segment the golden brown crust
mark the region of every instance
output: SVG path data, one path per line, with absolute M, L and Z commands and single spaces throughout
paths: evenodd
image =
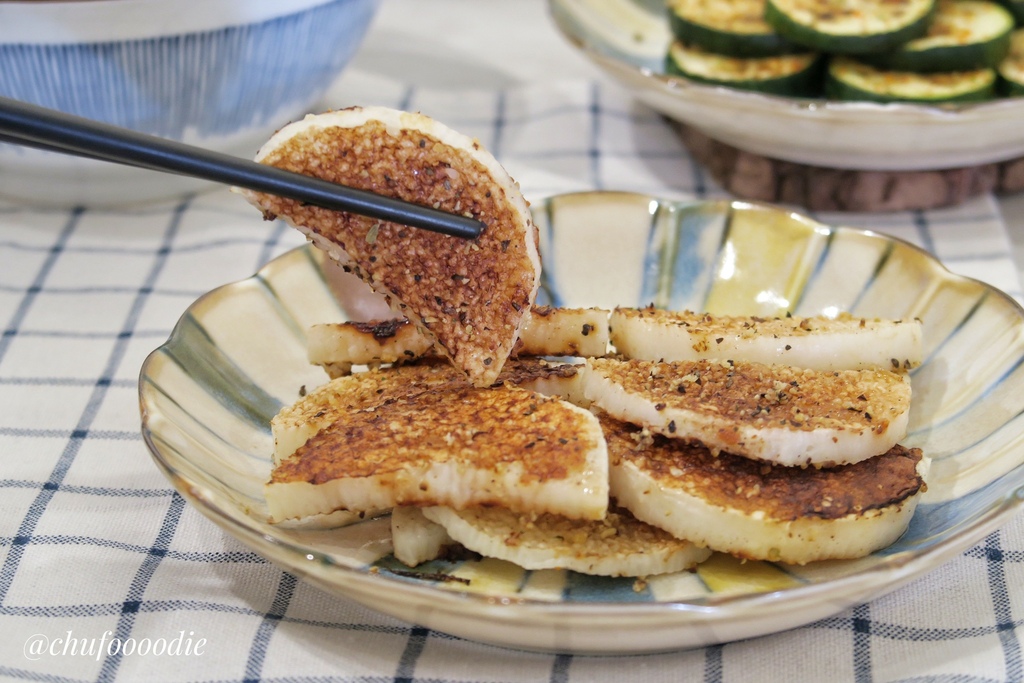
M 611 504 L 605 518 L 601 520 L 577 520 L 549 513 L 526 515 L 498 508 L 465 511 L 461 516 L 471 519 L 476 518 L 477 525 L 486 530 L 499 530 L 505 533 L 504 544 L 510 547 L 525 545 L 550 545 L 553 537 L 559 541 L 564 540 L 572 549 L 577 557 L 641 551 L 661 544 L 676 545 L 679 541 L 666 531 L 639 521 L 627 510 Z
M 405 318 L 391 318 L 384 320 L 370 320 L 363 322 L 320 323 L 310 327 L 308 335 L 310 361 L 319 365 L 344 364 L 348 366 L 381 363 L 406 362 L 420 357 L 438 355 L 433 340 Z M 585 357 L 606 355 L 608 350 L 608 311 L 597 308 L 553 308 L 549 306 L 533 306 L 525 317 L 511 356 L 568 356 Z
M 812 335 L 824 328 L 834 328 L 839 324 L 854 329 L 863 329 L 882 324 L 905 324 L 904 321 L 855 316 L 844 312 L 835 317 L 813 316 L 778 316 L 774 317 L 754 316 L 728 316 L 687 310 L 675 311 L 648 306 L 641 308 L 620 307 L 615 309 L 616 314 L 628 318 L 655 320 L 661 324 L 685 327 L 689 333 L 710 346 L 715 343 L 715 335 L 728 334 L 744 337 L 767 336 L 799 337 Z
M 422 358 L 413 362 L 369 370 L 338 378 L 318 388 L 296 403 L 282 411 L 277 419 L 297 423 L 337 417 L 343 413 L 371 408 L 396 399 L 415 396 L 430 391 L 443 391 L 471 386 L 465 376 L 444 359 L 434 358 Z M 493 386 L 497 387 L 505 384 L 518 385 L 542 379 L 571 378 L 579 372 L 580 366 L 550 362 L 536 358 L 509 359 Z
M 663 409 L 667 407 L 709 413 L 754 427 L 783 427 L 790 430 L 809 431 L 824 427 L 863 432 L 886 433 L 894 410 L 905 411 L 910 402 L 910 390 L 899 374 L 880 370 L 816 371 L 786 366 L 736 361 L 692 361 L 662 362 L 597 358 L 589 361 L 592 368 L 630 393 L 641 396 Z M 729 442 L 730 434 L 719 434 L 721 440 Z
M 290 407 L 282 411 L 281 415 L 288 415 L 291 421 L 305 421 L 320 417 L 325 413 L 333 415 L 378 405 L 384 401 L 411 395 L 415 395 L 439 386 L 451 384 L 466 385 L 466 379 L 446 361 L 439 359 L 423 359 L 419 363 L 381 369 L 373 369 L 338 378 L 318 388 Z
M 349 369 L 354 365 L 405 362 L 438 355 L 429 338 L 404 317 L 384 320 L 354 321 L 316 324 L 309 329 L 309 357 L 311 362 L 321 365 L 346 364 Z M 537 320 L 548 321 L 553 317 L 578 317 L 578 309 L 555 309 L 543 306 L 532 308 L 519 338 L 515 343 L 511 357 L 552 356 L 581 356 L 581 350 L 594 352 L 597 346 L 606 347 L 607 333 L 590 322 L 576 320 L 578 338 L 564 332 L 565 321 L 546 330 Z M 587 339 L 591 335 L 598 341 L 586 347 Z
M 271 483 L 306 482 L 319 485 L 336 479 L 395 475 L 404 470 L 413 470 L 439 462 L 461 463 L 476 470 L 505 471 L 514 465 L 521 468 L 521 483 L 567 478 L 581 474 L 595 445 L 587 435 L 582 414 L 569 408 L 563 402 L 520 389 L 508 387 L 481 389 L 464 385 L 402 397 L 373 408 L 341 414 L 337 420 L 306 443 L 272 472 Z
M 604 430 L 612 467 L 624 462 L 633 463 L 670 488 L 679 489 L 719 507 L 734 509 L 748 515 L 762 512 L 769 521 L 791 521 L 803 518 L 833 520 L 899 504 L 923 490 L 926 485 L 916 469 L 923 453 L 917 448 L 908 449 L 898 445 L 885 454 L 850 465 L 828 468 L 802 468 L 777 466 L 723 453 L 715 457 L 704 447 L 645 433 L 636 426 L 601 415 L 600 419 Z
M 485 377 L 488 383 L 507 357 L 522 318 L 531 306 L 537 275 L 523 238 L 537 239 L 532 225 L 525 226 L 503 188 L 494 181 L 487 169 L 465 152 L 416 130 L 394 129 L 374 119 L 356 127 L 323 127 L 298 133 L 265 156 L 262 163 L 342 184 L 476 218 L 487 226 L 481 237 L 465 240 L 346 213 L 330 211 L 272 195 L 256 195 L 256 200 L 269 217 L 280 215 L 336 244 L 351 260 L 345 266 L 377 289 L 398 300 L 398 308 L 428 330 L 472 378 Z
M 498 507 L 476 508 L 460 511 L 456 514 L 482 534 L 488 535 L 508 548 L 530 547 L 549 550 L 577 560 L 590 557 L 610 559 L 638 554 L 678 551 L 684 542 L 661 529 L 638 520 L 626 509 L 611 503 L 605 517 L 600 520 L 571 519 L 561 515 L 548 513 L 536 514 L 525 514 Z

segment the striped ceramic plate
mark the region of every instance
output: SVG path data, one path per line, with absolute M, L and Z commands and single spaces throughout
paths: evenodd
M 922 250 L 875 233 L 823 226 L 805 217 L 772 208 L 736 202 L 674 203 L 636 194 L 605 192 L 557 196 L 535 207 L 545 267 L 541 300 L 564 306 L 646 305 L 747 314 L 835 314 L 922 319 L 927 359 L 913 374 L 915 402 L 907 445 L 919 446 L 933 459 L 928 490 L 906 534 L 895 545 L 860 560 L 794 567 L 714 556 L 696 571 L 646 580 L 595 578 L 557 570 L 529 572 L 500 561 L 431 562 L 412 571 L 391 559 L 388 519 L 374 519 L 334 530 L 269 526 L 261 490 L 270 470 L 272 443 L 268 423 L 277 410 L 326 378 L 307 363 L 303 332 L 310 324 L 346 318 L 332 293 L 320 253 L 307 246 L 275 259 L 253 277 L 212 291 L 190 307 L 168 341 L 149 357 L 141 372 L 142 429 L 156 462 L 179 491 L 201 511 L 258 552 L 317 585 L 403 619 L 471 639 L 522 648 L 581 653 L 646 652 L 729 641 L 799 626 L 890 591 L 970 547 L 1009 518 L 1024 500 L 1024 311 L 1009 297 L 981 283 L 953 275 Z

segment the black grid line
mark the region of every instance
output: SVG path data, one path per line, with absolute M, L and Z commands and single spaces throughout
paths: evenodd
M 705 648 L 704 679 L 704 683 L 722 683 L 724 674 L 723 666 L 724 652 L 724 646 L 720 645 L 713 645 Z
M 166 555 L 180 518 L 184 510 L 185 500 L 176 493 L 172 498 L 154 543 L 141 564 L 132 582 L 127 596 L 122 606 L 118 622 L 115 628 L 113 638 L 124 643 L 130 636 L 147 586 L 160 563 Z M 117 670 L 124 656 L 123 650 L 119 649 L 112 653 L 108 651 L 104 658 L 98 678 L 99 681 L 111 681 L 115 679 Z
M 414 674 L 417 661 L 422 654 L 431 633 L 429 629 L 418 625 L 412 627 L 408 635 L 406 646 L 401 655 L 393 679 L 394 683 L 412 683 L 417 680 Z
M 601 90 L 596 84 L 591 88 L 588 120 L 589 130 L 589 140 L 586 154 L 589 161 L 590 180 L 593 187 L 598 190 L 604 189 L 601 170 L 601 158 L 602 152 L 600 143 L 602 106 L 601 105 Z
M 571 665 L 574 658 L 570 655 L 559 654 L 555 656 L 552 663 L 551 674 L 549 679 L 550 683 L 567 683 L 571 678 Z
M 872 625 L 870 617 L 870 606 L 865 603 L 854 608 L 852 616 L 853 642 L 853 665 L 856 683 L 872 683 L 872 656 L 871 643 Z
M 48 479 L 49 486 L 43 486 L 28 511 L 20 526 L 11 548 L 0 569 L 0 606 L 4 602 L 24 550 L 24 542 L 31 534 L 44 508 L 54 494 L 54 489 L 59 483 L 70 464 L 67 449 Z M 51 272 L 64 246 L 77 226 L 82 214 L 82 210 L 74 210 L 70 215 L 68 220 L 36 276 L 31 287 L 27 290 L 12 319 L 0 338 L 0 362 L 10 347 L 10 343 L 35 300 L 40 286 L 44 283 Z M 73 443 L 76 435 L 73 430 L 69 444 Z
M 937 254 L 936 244 L 930 228 L 929 221 L 924 212 L 920 210 L 916 210 L 912 212 L 913 218 L 913 224 L 921 242 L 923 248 L 933 255 Z
M 503 161 L 503 151 L 504 139 L 507 128 L 507 119 L 508 115 L 507 108 L 507 91 L 501 90 L 495 96 L 494 115 L 491 124 L 491 142 L 488 148 L 498 161 Z
M 1016 630 L 1006 579 L 1005 568 L 999 533 L 993 533 L 986 538 L 985 543 L 987 558 L 987 572 L 995 620 L 1001 646 L 1003 651 L 1005 671 L 1009 680 L 1024 680 L 1024 666 L 1022 662 L 1021 642 Z
M 249 683 L 254 683 L 261 680 L 261 673 L 272 637 L 278 625 L 287 613 L 288 606 L 294 595 L 297 584 L 297 578 L 290 573 L 282 572 L 279 581 L 276 593 L 270 609 L 264 614 L 250 648 L 248 659 L 245 666 L 244 682 Z
M 63 252 L 67 243 L 78 224 L 82 214 L 82 210 L 76 210 L 71 213 L 55 243 L 47 249 L 47 256 L 29 287 L 25 290 L 24 295 L 17 309 L 0 336 L 0 362 L 4 358 L 15 335 L 19 333 L 19 328 L 39 295 L 41 289 L 59 257 Z

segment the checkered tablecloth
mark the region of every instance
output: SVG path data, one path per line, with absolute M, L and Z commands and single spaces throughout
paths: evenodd
M 1024 515 L 931 574 L 891 594 L 806 627 L 753 640 L 664 655 L 606 658 L 523 653 L 476 644 L 384 617 L 345 599 L 328 596 L 265 562 L 189 507 L 159 474 L 140 439 L 136 380 L 141 363 L 195 298 L 217 285 L 246 277 L 272 257 L 302 242 L 298 234 L 278 223 L 267 223 L 242 200 L 222 189 L 172 202 L 117 210 L 41 210 L 0 203 L 0 652 L 0 677 L 23 680 L 279 681 L 709 681 L 739 682 L 865 681 L 1024 681 Z M 644 191 L 669 196 L 719 197 L 723 192 L 692 162 L 666 122 L 608 83 L 577 80 L 496 90 L 424 90 L 355 73 L 326 105 L 377 104 L 423 111 L 482 141 L 521 183 L 527 198 L 590 188 Z M 982 197 L 950 210 L 866 216 L 817 216 L 826 222 L 869 227 L 910 240 L 937 254 L 952 270 L 988 281 L 1020 298 L 1021 289 L 994 198 Z M 139 652 L 162 639 L 168 653 Z

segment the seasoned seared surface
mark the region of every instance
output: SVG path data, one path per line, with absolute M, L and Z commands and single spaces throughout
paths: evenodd
M 654 320 L 661 324 L 683 327 L 709 347 L 717 342 L 716 337 L 720 335 L 733 335 L 748 338 L 756 337 L 807 336 L 819 334 L 824 330 L 863 330 L 891 325 L 913 325 L 913 321 L 887 320 L 855 316 L 845 313 L 834 318 L 819 316 L 780 316 L 774 317 L 717 315 L 704 312 L 666 310 L 653 307 L 631 308 L 619 307 L 614 312 L 617 317 Z
M 501 508 L 474 508 L 454 513 L 482 534 L 490 537 L 510 548 L 529 546 L 547 548 L 569 557 L 606 557 L 651 551 L 657 548 L 678 546 L 681 542 L 664 531 L 635 519 L 629 511 L 612 505 L 604 520 L 574 520 L 551 514 L 532 515 L 512 512 Z
M 561 379 L 570 379 L 576 377 L 578 373 L 582 371 L 583 366 L 570 363 L 551 362 L 543 359 L 526 357 L 522 358 L 511 359 L 504 367 L 495 384 L 509 383 L 515 385 L 527 385 L 538 380 Z
M 364 477 L 393 472 L 422 465 L 426 461 L 464 461 L 476 468 L 496 469 L 513 462 L 523 465 L 523 483 L 556 478 L 566 478 L 584 466 L 587 454 L 593 446 L 577 413 L 564 410 L 562 401 L 517 388 L 504 387 L 485 389 L 465 386 L 400 398 L 372 409 L 345 413 L 280 464 L 272 473 L 271 482 L 305 481 L 316 484 L 344 477 Z
M 465 376 L 444 359 L 422 359 L 406 365 L 373 369 L 334 379 L 312 391 L 295 403 L 282 409 L 272 420 L 272 428 L 276 438 L 282 446 L 286 440 L 292 444 L 277 453 L 278 459 L 286 457 L 308 437 L 347 413 L 374 407 L 400 398 L 411 397 L 430 391 L 442 391 L 470 386 Z M 514 385 L 529 384 L 534 381 L 573 378 L 581 368 L 568 364 L 550 363 L 540 359 L 512 359 L 504 367 L 496 382 L 496 386 L 506 383 Z M 299 444 L 290 438 L 292 433 L 298 434 Z
M 898 320 L 858 317 L 843 313 L 833 318 L 824 316 L 802 317 L 795 316 L 775 317 L 714 315 L 689 311 L 673 311 L 647 307 L 643 308 L 617 308 L 610 315 L 611 341 L 618 352 L 629 358 L 672 361 L 707 359 L 776 363 L 821 370 L 869 369 L 909 370 L 922 362 L 922 326 L 919 320 Z
M 666 363 L 633 360 L 593 359 L 590 363 L 594 369 L 629 392 L 642 395 L 657 405 L 713 413 L 719 416 L 755 425 L 776 426 L 808 431 L 819 427 L 840 425 L 853 430 L 885 431 L 892 406 L 906 407 L 910 399 L 909 390 L 898 375 L 885 371 L 838 371 L 825 373 L 786 366 L 753 363 L 704 361 Z
M 554 514 L 526 515 L 495 507 L 475 508 L 459 511 L 436 507 L 424 509 L 424 515 L 443 526 L 451 537 L 467 548 L 485 556 L 503 559 L 528 569 L 561 568 L 594 575 L 615 576 L 648 576 L 687 569 L 708 558 L 712 552 L 638 520 L 629 511 L 612 505 L 603 520 L 573 520 Z
M 465 377 L 446 361 L 435 359 L 393 368 L 369 370 L 334 379 L 310 392 L 295 403 L 282 409 L 272 420 L 272 426 L 277 427 L 288 425 L 296 426 L 313 423 L 324 424 L 332 421 L 345 412 L 362 409 L 404 396 L 415 395 L 442 385 L 451 384 L 466 385 Z
M 592 414 L 563 401 L 510 386 L 483 389 L 464 385 L 402 398 L 375 407 L 344 414 L 314 436 L 275 468 L 265 489 L 272 519 L 280 520 L 344 509 L 355 511 L 403 505 L 444 506 L 457 509 L 494 505 L 521 512 L 552 512 L 575 518 L 603 519 L 608 501 L 607 452 L 598 422 Z
M 612 466 L 628 461 L 651 475 L 661 486 L 695 496 L 714 506 L 736 510 L 746 515 L 763 515 L 769 521 L 790 521 L 807 518 L 834 520 L 898 504 L 924 490 L 925 483 L 916 469 L 923 455 L 919 449 L 908 449 L 898 445 L 885 454 L 851 465 L 829 468 L 805 468 L 777 466 L 723 453 L 715 456 L 704 447 L 645 433 L 634 425 L 601 416 Z
M 608 495 L 607 450 L 596 416 L 574 405 L 515 385 L 564 389 L 573 385 L 578 367 L 552 364 L 540 359 L 511 359 L 493 387 L 475 387 L 443 358 L 419 363 L 363 372 L 333 380 L 275 417 L 276 463 L 265 489 L 271 520 L 280 521 L 344 510 L 359 512 L 405 505 L 442 505 L 458 509 L 476 505 L 498 505 L 522 512 L 552 512 L 574 518 L 601 519 L 606 512 Z
M 324 323 L 311 326 L 308 333 L 309 358 L 312 363 L 343 368 L 347 373 L 353 365 L 381 363 L 404 362 L 435 354 L 431 339 L 405 318 L 360 322 Z M 580 309 L 553 308 L 548 306 L 534 306 L 525 318 L 523 327 L 513 349 L 512 356 L 571 356 L 582 357 L 606 355 L 608 348 L 608 310 L 594 308 Z
M 465 240 L 346 213 L 329 211 L 280 197 L 258 194 L 252 196 L 268 218 L 283 216 L 306 233 L 326 239 L 343 252 L 343 264 L 389 298 L 400 311 L 429 332 L 478 385 L 491 384 L 511 350 L 523 317 L 533 302 L 539 270 L 536 252 L 536 228 L 517 208 L 509 194 L 519 190 L 510 179 L 499 180 L 467 151 L 442 142 L 427 131 L 430 122 L 409 114 L 401 120 L 416 123 L 421 129 L 388 125 L 373 118 L 358 126 L 307 126 L 266 153 L 261 163 L 480 219 L 487 229 L 475 240 Z

